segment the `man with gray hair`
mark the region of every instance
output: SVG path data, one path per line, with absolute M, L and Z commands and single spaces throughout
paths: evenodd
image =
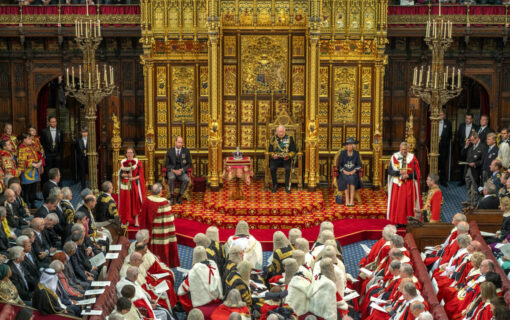
M 483 192 L 484 197 L 478 202 L 477 208 L 480 209 L 490 209 L 494 210 L 499 208 L 499 199 L 497 195 L 497 190 L 496 186 L 493 182 L 489 181 L 488 181 L 484 183 Z
M 24 248 L 19 246 L 15 246 L 11 248 L 10 247 L 8 256 L 9 260 L 7 264 L 11 270 L 12 274 L 10 279 L 12 283 L 16 286 L 19 295 L 23 301 L 30 301 L 32 298 L 32 291 L 34 290 L 38 280 L 31 277 L 31 275 L 23 268 L 21 264 L 25 257 Z
M 168 265 L 171 269 L 180 265 L 177 248 L 177 241 L 174 221 L 174 217 L 171 206 L 169 201 L 162 196 L 162 187 L 161 183 L 154 183 L 151 187 L 151 195 L 146 198 L 143 202 L 139 221 L 141 229 L 152 230 L 150 247 L 155 256 L 166 257 L 168 260 Z M 164 238 L 166 241 L 159 241 Z
M 77 250 L 77 246 L 73 241 L 68 241 L 63 245 L 63 250 L 66 256 L 66 261 L 64 264 L 64 273 L 69 280 L 70 285 L 75 287 L 79 290 L 82 291 L 90 287 L 91 280 L 94 278 L 90 276 L 89 281 L 84 281 L 77 277 L 75 270 L 71 261 L 71 257 L 75 255 Z
M 468 199 L 466 204 L 476 206 L 478 202 L 478 187 L 480 183 L 484 157 L 487 151 L 487 147 L 485 143 L 481 141 L 477 133 L 476 132 L 472 132 L 461 151 L 461 157 L 465 159 L 466 164 L 464 167 L 464 174 L 468 195 Z
M 383 229 L 382 233 L 382 237 L 373 245 L 368 253 L 363 257 L 359 263 L 359 268 L 366 267 L 366 266 L 375 262 L 380 261 L 389 253 L 390 247 L 389 241 L 390 241 L 392 236 L 396 234 L 396 228 L 394 225 L 388 224 Z
M 60 203 L 60 205 L 67 223 L 73 223 L 74 221 L 74 217 L 75 211 L 74 207 L 71 202 L 73 195 L 71 190 L 69 187 L 66 187 L 62 188 L 62 194 L 63 198 Z
M 32 253 L 32 243 L 29 237 L 25 235 L 22 235 L 17 238 L 16 242 L 17 246 L 23 247 L 25 254 L 25 259 L 21 263 L 21 264 L 28 274 L 32 276 L 36 279 L 40 279 L 39 278 L 41 274 L 39 270 L 39 264 L 37 259 Z
M 113 185 L 110 181 L 106 181 L 101 184 L 101 191 L 102 191 L 97 200 L 97 204 L 95 208 L 95 219 L 97 227 L 104 227 L 112 223 L 114 219 L 119 217 L 117 206 L 114 200 L 111 195 L 113 191 Z
M 285 168 L 285 188 L 287 193 L 290 193 L 290 179 L 292 163 L 294 156 L 297 152 L 297 150 L 294 139 L 291 135 L 286 134 L 285 126 L 279 125 L 276 130 L 276 134 L 271 139 L 268 150 L 270 157 L 269 166 L 272 179 L 272 191 L 274 194 L 277 190 L 277 169 L 281 167 Z

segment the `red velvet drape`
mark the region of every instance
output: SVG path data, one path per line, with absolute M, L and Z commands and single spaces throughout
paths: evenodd
M 49 83 L 47 83 L 41 90 L 38 96 L 37 101 L 37 128 L 39 131 L 47 127 L 47 112 L 48 102 L 50 94 L 51 89 Z
M 487 114 L 485 115 L 489 115 L 490 113 L 490 103 L 489 96 L 485 89 L 484 88 L 480 86 L 480 115 Z

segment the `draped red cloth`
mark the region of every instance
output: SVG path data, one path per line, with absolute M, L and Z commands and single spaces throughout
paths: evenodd
M 37 101 L 37 125 L 39 130 L 41 130 L 47 127 L 47 109 L 50 90 L 49 84 L 46 84 L 41 90 L 38 96 Z

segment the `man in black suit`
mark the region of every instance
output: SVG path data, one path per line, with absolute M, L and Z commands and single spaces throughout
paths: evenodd
M 439 166 L 440 184 L 447 187 L 448 176 L 447 178 L 448 166 L 448 162 L 450 154 L 450 146 L 452 135 L 452 125 L 450 121 L 446 118 L 444 109 L 440 112 L 439 131 L 439 135 L 440 139 L 439 144 L 439 160 L 438 160 L 441 165 Z
M 174 188 L 175 180 L 179 180 L 181 182 L 181 186 L 179 194 L 177 197 L 176 202 L 181 205 L 181 199 L 190 181 L 190 179 L 187 174 L 187 170 L 191 167 L 192 163 L 191 156 L 189 150 L 183 146 L 183 138 L 180 136 L 178 136 L 175 141 L 175 147 L 168 150 L 166 156 L 165 165 L 167 172 L 168 184 L 170 188 L 171 204 L 174 205 Z
M 20 184 L 16 182 L 17 183 L 12 183 L 9 187 L 9 189 L 13 190 L 15 194 L 15 200 L 13 205 L 14 207 L 14 211 L 17 212 L 17 215 L 24 218 L 25 219 L 29 218 L 31 216 L 30 211 L 27 204 L 23 199 L 21 196 L 21 190 L 22 192 L 21 186 Z
M 478 187 L 480 184 L 481 170 L 483 165 L 483 161 L 487 148 L 485 144 L 481 142 L 476 132 L 472 132 L 470 137 L 465 143 L 465 145 L 461 152 L 462 157 L 466 159 L 467 165 L 465 165 L 464 170 L 465 181 L 468 192 L 468 202 L 475 206 L 478 202 Z
M 40 135 L 41 143 L 45 153 L 45 173 L 49 172 L 49 169 L 54 168 L 60 168 L 61 158 L 61 151 L 63 140 L 63 135 L 61 130 L 57 126 L 57 120 L 55 116 L 49 116 L 48 120 L 49 122 L 49 127 L 42 130 Z M 44 181 L 46 181 L 48 177 L 45 177 Z
M 22 247 L 18 246 L 14 246 L 9 251 L 9 260 L 7 263 L 12 273 L 10 280 L 16 286 L 18 293 L 20 297 L 23 301 L 27 302 L 31 301 L 32 297 L 32 293 L 30 289 L 30 285 L 29 282 L 31 278 L 24 269 L 21 264 L 24 259 L 25 254 Z
M 480 125 L 477 131 L 481 141 L 485 143 L 487 143 L 486 138 L 487 140 L 487 135 L 492 132 L 493 132 L 491 128 L 489 126 L 489 119 L 488 115 L 481 115 L 480 120 Z
M 497 197 L 496 190 L 496 186 L 491 182 L 486 182 L 484 185 L 483 192 L 484 196 L 479 202 L 477 208 L 480 209 L 498 209 L 499 207 L 499 198 Z
M 50 192 L 52 188 L 58 187 L 59 181 L 60 183 L 61 176 L 60 172 L 58 168 L 53 168 L 49 170 L 48 174 L 48 178 L 49 180 L 44 183 L 42 188 L 42 192 L 44 201 L 46 201 L 48 197 Z
M 19 216 L 19 211 L 16 209 L 15 204 L 16 196 L 13 190 L 7 188 L 4 193 L 5 201 L 4 205 L 6 209 L 7 215 L 6 215 L 9 227 L 12 231 L 19 235 L 20 229 L 29 224 L 23 218 Z
M 456 144 L 458 150 L 459 158 L 458 156 L 459 161 L 464 161 L 466 156 L 462 154 L 462 151 L 466 142 L 469 138 L 470 134 L 474 131 L 478 132 L 478 126 L 473 123 L 473 114 L 467 113 L 465 117 L 465 123 L 460 124 L 455 136 Z M 464 175 L 461 180 L 464 185 Z
M 88 138 L 88 130 L 85 126 L 81 131 L 81 137 L 77 138 L 74 144 L 75 148 L 76 168 L 77 177 L 80 181 L 82 190 L 86 187 L 86 177 L 88 173 L 88 158 L 87 154 Z
M 23 235 L 18 237 L 16 242 L 18 246 L 24 247 L 23 248 L 25 255 L 24 259 L 21 263 L 22 267 L 26 270 L 28 275 L 30 275 L 32 279 L 35 280 L 35 284 L 36 286 L 41 274 L 39 270 L 39 264 L 37 258 L 32 255 L 32 249 L 31 242 L 28 236 Z M 34 290 L 35 286 L 33 287 L 34 281 L 32 281 L 29 284 L 30 290 Z
M 37 217 L 32 220 L 32 228 L 35 234 L 35 239 L 32 245 L 34 253 L 39 261 L 40 267 L 46 267 L 49 265 L 50 259 L 49 255 L 50 251 L 55 251 L 57 249 L 51 248 L 50 241 L 47 237 L 47 234 L 42 232 L 45 228 L 45 222 L 43 218 L 37 218 Z
M 481 181 L 486 182 L 488 178 L 489 179 L 492 174 L 490 166 L 491 166 L 492 161 L 496 159 L 498 155 L 498 151 L 499 151 L 498 147 L 496 144 L 497 135 L 495 133 L 491 132 L 487 135 L 486 139 L 487 143 L 487 151 L 484 156 L 482 176 L 483 176 L 483 180 Z
M 83 232 L 79 230 L 73 232 L 71 236 L 71 240 L 75 243 L 77 248 L 75 254 L 70 257 L 72 265 L 77 276 L 81 281 L 87 281 L 94 281 L 95 275 L 91 272 L 94 271 L 88 259 L 81 246 L 83 246 L 84 236 L 85 236 Z
M 75 271 L 71 261 L 71 257 L 76 254 L 77 246 L 73 241 L 69 241 L 64 244 L 63 249 L 66 255 L 66 259 L 64 271 L 63 271 L 67 278 L 68 278 L 71 285 L 76 287 L 81 290 L 82 289 L 86 289 L 90 287 L 90 281 L 83 281 L 78 278 Z
M 47 197 L 44 204 L 40 207 L 39 208 L 34 215 L 34 217 L 37 217 L 44 218 L 50 213 L 54 212 L 56 207 L 58 203 L 58 199 L 55 197 Z
M 0 225 L 0 254 L 5 255 L 7 255 L 7 250 L 9 247 L 9 240 L 6 233 L 5 232 L 4 227 Z M 5 207 L 0 207 L 0 224 L 6 219 L 6 211 Z

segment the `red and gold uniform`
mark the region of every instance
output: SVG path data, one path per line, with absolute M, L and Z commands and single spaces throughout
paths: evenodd
M 436 223 L 440 222 L 441 214 L 441 207 L 443 198 L 441 190 L 438 186 L 433 186 L 435 187 L 430 188 L 427 194 L 427 197 L 423 209 L 430 223 Z
M 137 217 L 141 212 L 143 202 L 145 198 L 145 188 L 144 171 L 141 162 L 136 158 L 131 160 L 125 159 L 121 161 L 121 166 L 119 176 L 120 184 L 119 204 L 118 211 L 123 224 L 129 223 L 130 224 L 134 224 L 136 215 Z M 139 176 L 139 179 L 130 181 L 122 176 L 126 174 L 131 177 L 135 177 Z
M 3 140 L 7 140 L 11 141 L 13 148 L 13 152 L 16 153 L 18 146 L 18 141 L 16 136 L 14 135 L 10 135 L 10 136 L 5 133 L 3 133 L 0 139 Z
M 20 171 L 19 173 L 17 166 L 16 160 L 14 158 L 13 154 L 8 151 L 4 150 L 0 150 L 0 164 L 1 168 L 5 174 L 11 175 L 15 177 L 19 176 Z
M 18 149 L 17 166 L 18 170 L 21 175 L 21 184 L 28 184 L 40 181 L 40 169 L 32 167 L 32 163 L 38 163 L 41 159 L 38 153 L 29 145 L 22 143 Z

